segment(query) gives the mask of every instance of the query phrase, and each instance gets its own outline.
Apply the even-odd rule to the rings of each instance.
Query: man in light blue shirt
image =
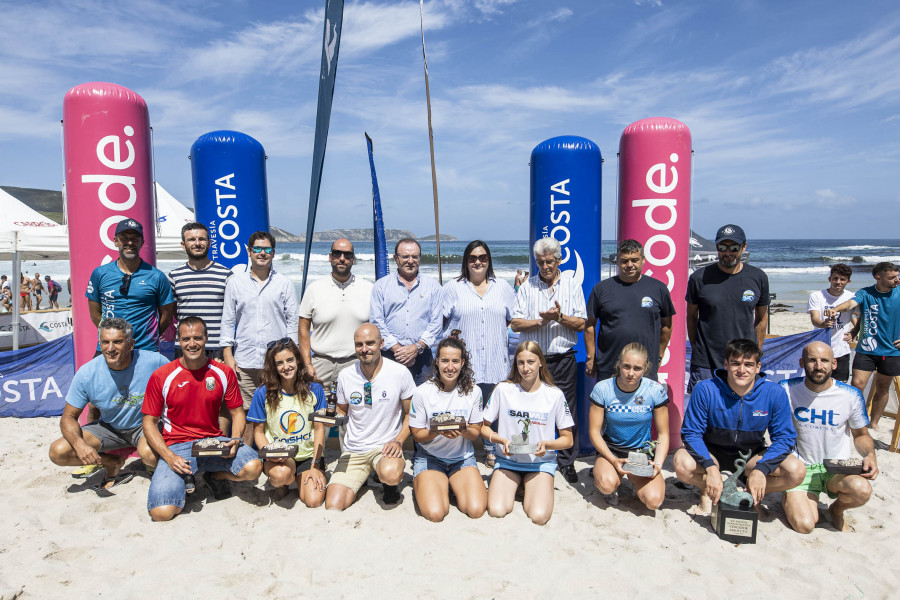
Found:
[[[135,349],[133,327],[122,318],[108,318],[101,321],[99,328],[99,338],[102,354],[82,366],[75,375],[67,395],[64,410],[60,420],[60,428],[63,436],[52,443],[49,452],[51,461],[60,466],[102,465],[105,470],[104,488],[131,479],[131,475],[117,476],[125,461],[124,457],[108,453],[111,449],[136,448],[142,460],[150,469],[155,468],[158,458],[143,438],[141,409],[147,382],[154,371],[169,361],[157,352]],[[89,402],[100,411],[100,419],[79,427],[78,417]]]
[[[235,371],[243,400],[245,411],[249,409],[254,392],[262,383],[261,377],[268,343],[287,337],[298,343],[298,306],[296,294],[293,284],[287,276],[276,272],[272,266],[275,248],[275,239],[269,232],[259,231],[250,235],[247,248],[250,258],[250,269],[243,273],[236,273],[228,279],[225,292],[220,334],[220,341],[225,363]],[[251,445],[253,440],[252,428],[246,428],[244,432],[244,442]]]
[[[415,239],[405,238],[397,242],[394,257],[398,271],[396,276],[388,275],[377,281],[373,289],[370,307],[370,321],[376,325],[384,340],[382,354],[388,358],[406,366],[410,371],[417,385],[421,385],[430,377],[432,360],[431,346],[436,342],[442,328],[441,286],[434,278],[418,274],[421,257],[421,247]]]

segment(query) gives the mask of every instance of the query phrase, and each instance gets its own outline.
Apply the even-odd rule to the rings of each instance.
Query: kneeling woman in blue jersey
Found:
[[[626,473],[622,468],[630,452],[644,452],[650,454],[653,477],[641,477],[627,473],[640,501],[651,510],[659,508],[665,497],[665,485],[661,472],[661,466],[667,455],[669,446],[668,399],[665,387],[659,383],[643,376],[650,368],[647,348],[638,343],[630,343],[623,348],[615,365],[616,376],[597,383],[591,394],[592,405],[589,416],[589,428],[591,440],[599,454],[593,470],[594,483],[610,504],[618,504],[618,489]],[[651,443],[651,422],[655,425],[657,432],[657,443],[654,450]]]
[[[255,391],[247,417],[248,422],[255,424],[254,440],[258,449],[272,442],[281,442],[298,446],[297,454],[292,458],[266,459],[262,467],[270,482],[277,490],[276,495],[283,495],[289,485],[296,481],[300,500],[307,506],[312,508],[320,506],[324,502],[326,482],[324,472],[323,448],[325,433],[323,424],[309,422],[308,414],[325,407],[324,391],[320,384],[308,382],[298,347],[289,337],[270,343],[265,356],[262,377],[263,385]]]
[[[476,465],[472,441],[480,435],[482,416],[480,388],[474,383],[474,377],[465,343],[459,337],[460,330],[453,330],[452,334],[438,344],[435,362],[435,377],[419,386],[412,398],[409,422],[411,433],[418,445],[413,459],[415,499],[421,513],[427,519],[438,523],[449,513],[449,488],[456,495],[458,509],[471,518],[481,517],[485,511],[487,500],[486,488]],[[465,419],[466,429],[458,431],[431,432],[430,427],[431,418],[444,412]]]
[[[574,425],[563,392],[554,385],[540,347],[535,341],[527,341],[518,345],[508,379],[496,386],[484,410],[482,432],[484,438],[502,448],[502,454],[497,457],[488,492],[488,511],[491,516],[502,517],[513,511],[516,492],[520,484],[524,481],[524,497],[523,506],[526,514],[534,523],[543,525],[551,518],[554,502],[554,478],[557,464],[555,451],[570,448],[574,442],[571,429]],[[525,446],[534,446],[533,454],[512,454],[510,446],[514,435]],[[498,421],[498,434],[491,430],[492,421]]]

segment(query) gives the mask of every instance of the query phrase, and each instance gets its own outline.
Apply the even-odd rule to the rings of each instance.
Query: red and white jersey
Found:
[[[218,414],[224,398],[228,410],[243,406],[234,370],[224,364],[210,361],[200,370],[187,370],[179,360],[175,360],[155,371],[150,377],[144,398],[142,412],[146,415],[160,417],[163,437],[167,446],[174,444],[223,435],[218,424]]]

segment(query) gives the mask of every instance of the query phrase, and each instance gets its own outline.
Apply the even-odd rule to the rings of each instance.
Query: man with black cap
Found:
[[[716,234],[717,263],[697,270],[689,278],[686,295],[687,307],[687,331],[691,346],[689,390],[696,382],[711,378],[714,370],[725,367],[725,348],[730,339],[754,339],[761,349],[767,328],[767,308],[770,302],[768,277],[761,269],[742,262],[741,257],[746,248],[746,235],[740,226],[730,224],[720,227]]]

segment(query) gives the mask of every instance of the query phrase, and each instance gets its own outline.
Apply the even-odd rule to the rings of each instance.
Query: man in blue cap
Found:
[[[694,272],[689,277],[686,296],[687,306],[687,331],[691,346],[689,390],[698,382],[712,377],[714,371],[725,367],[725,347],[731,339],[753,339],[761,349],[765,338],[770,300],[768,278],[761,269],[742,262],[741,257],[746,248],[746,237],[742,228],[732,223],[718,229],[715,239],[718,261]]]

